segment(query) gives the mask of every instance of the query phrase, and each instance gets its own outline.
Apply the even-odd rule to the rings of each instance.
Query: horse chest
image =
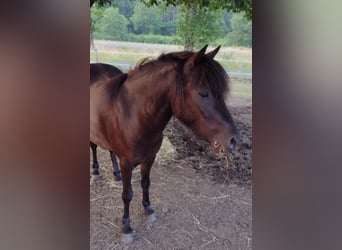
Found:
[[[145,140],[138,142],[134,148],[132,153],[133,157],[133,161],[136,165],[146,161],[148,161],[155,157],[155,156],[158,152],[161,146],[163,137],[162,136],[157,136],[153,138],[149,138]]]

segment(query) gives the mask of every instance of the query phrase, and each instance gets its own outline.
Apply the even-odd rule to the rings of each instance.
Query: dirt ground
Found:
[[[157,215],[157,221],[152,224],[148,223],[143,213],[143,208],[141,203],[142,195],[140,184],[140,167],[134,169],[132,185],[134,194],[130,209],[131,225],[133,229],[134,241],[126,247],[121,241],[120,227],[123,213],[123,203],[121,199],[121,186],[114,183],[110,158],[107,151],[99,149],[98,155],[102,179],[95,182],[91,180],[90,189],[90,249],[97,249],[242,249],[252,249],[252,187],[251,183],[252,167],[252,106],[248,101],[234,100],[229,102],[231,112],[241,135],[241,139],[237,149],[223,157],[219,157],[211,152],[207,143],[198,139],[177,120],[171,119],[164,132],[165,137],[162,147],[152,168],[150,193],[151,205]]]

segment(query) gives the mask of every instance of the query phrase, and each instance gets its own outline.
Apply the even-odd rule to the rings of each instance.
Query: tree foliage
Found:
[[[99,31],[99,27],[98,25],[100,21],[103,16],[103,11],[102,7],[95,4],[92,8],[90,13],[91,15],[91,24],[92,32],[97,31]]]
[[[160,29],[162,26],[162,16],[160,11],[156,6],[152,7],[148,7],[144,4],[139,2],[135,5],[133,16],[132,14],[131,20],[133,24],[134,30],[137,34],[158,34]]]
[[[128,20],[126,19],[124,15],[120,14],[118,9],[113,7],[109,7],[103,12],[103,16],[100,20],[98,24],[99,31],[106,33],[111,37],[114,39],[119,39],[117,40],[123,39],[126,34],[127,34],[127,30]]]
[[[115,2],[113,2],[113,6],[118,8],[120,13],[121,14],[122,14],[128,19],[133,15],[135,6],[137,5],[137,0],[115,0]]]
[[[229,11],[238,12],[245,12],[245,14],[248,19],[252,19],[252,0],[140,0],[143,2],[147,5],[150,6],[156,5],[158,6],[162,4],[175,6],[188,5],[190,4],[195,5],[201,8],[204,8],[214,10],[224,9]]]
[[[231,21],[232,17],[234,14],[233,12],[223,11],[223,13],[222,24],[221,24],[224,31],[224,33],[228,33],[230,32],[232,28],[231,27]]]
[[[219,37],[223,30],[220,24],[220,20],[222,19],[222,11],[209,11],[194,5],[184,6],[182,8],[181,15],[178,22],[178,28],[177,33],[181,38],[183,42],[184,46],[186,50],[192,50],[197,47],[201,47],[207,43],[215,40]]]
[[[231,20],[231,24],[232,30],[227,36],[227,40],[229,41],[229,45],[236,45],[250,47],[252,44],[252,25],[251,21],[246,19],[243,15],[244,14],[240,13],[234,15]]]
[[[139,0],[148,6],[152,6],[154,5],[158,6],[163,5],[170,6],[168,5],[179,6],[193,4],[202,8],[206,8],[214,10],[224,9],[228,11],[232,11],[236,13],[240,12],[244,12],[247,18],[250,20],[252,19],[252,0]],[[99,5],[103,6],[107,4],[111,4],[113,0],[90,0],[90,6],[92,6],[94,2],[98,3]],[[131,0],[126,0],[129,1]]]
[[[201,46],[207,43],[215,44],[241,46],[251,46],[251,21],[247,19],[245,13],[233,13],[233,11],[223,10],[221,7],[216,9],[213,6],[217,5],[224,0],[202,1],[196,0],[176,1],[158,0],[160,1],[137,0],[95,0],[95,4],[91,8],[91,29],[97,39],[110,39],[141,42],[150,42],[173,43],[184,45],[185,49],[192,50]],[[108,11],[116,7],[119,11]],[[143,2],[153,6],[148,8]],[[179,2],[180,5],[176,6],[171,5]]]

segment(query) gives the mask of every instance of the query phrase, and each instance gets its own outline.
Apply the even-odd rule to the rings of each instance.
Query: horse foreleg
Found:
[[[93,178],[95,179],[99,179],[100,177],[99,170],[99,166],[97,158],[97,145],[92,142],[90,142],[90,146],[92,150],[93,158],[93,164],[92,169],[93,167],[92,174]]]
[[[109,151],[110,153],[111,158],[113,166],[113,170],[114,180],[117,181],[121,181],[122,178],[121,177],[119,167],[117,162],[115,153],[113,151]]]
[[[147,215],[149,222],[154,222],[156,219],[156,217],[153,210],[150,205],[149,193],[150,181],[150,171],[154,161],[154,157],[152,160],[144,162],[141,165],[141,185],[143,192],[143,198],[142,203],[144,207],[145,211],[146,216]]]
[[[124,162],[120,162],[120,166],[122,178],[123,190],[122,195],[122,199],[124,203],[124,213],[122,221],[122,226],[123,240],[125,244],[128,244],[133,241],[132,233],[132,229],[130,225],[129,210],[130,203],[132,199],[133,195],[133,189],[132,191],[131,181],[133,166],[130,164]]]

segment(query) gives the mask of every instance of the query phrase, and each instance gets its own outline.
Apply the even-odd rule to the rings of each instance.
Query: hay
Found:
[[[169,137],[164,136],[163,139],[163,141],[160,149],[156,157],[155,161],[160,164],[161,164],[167,159],[171,159],[176,157],[177,153],[174,146],[172,144],[168,138]]]

